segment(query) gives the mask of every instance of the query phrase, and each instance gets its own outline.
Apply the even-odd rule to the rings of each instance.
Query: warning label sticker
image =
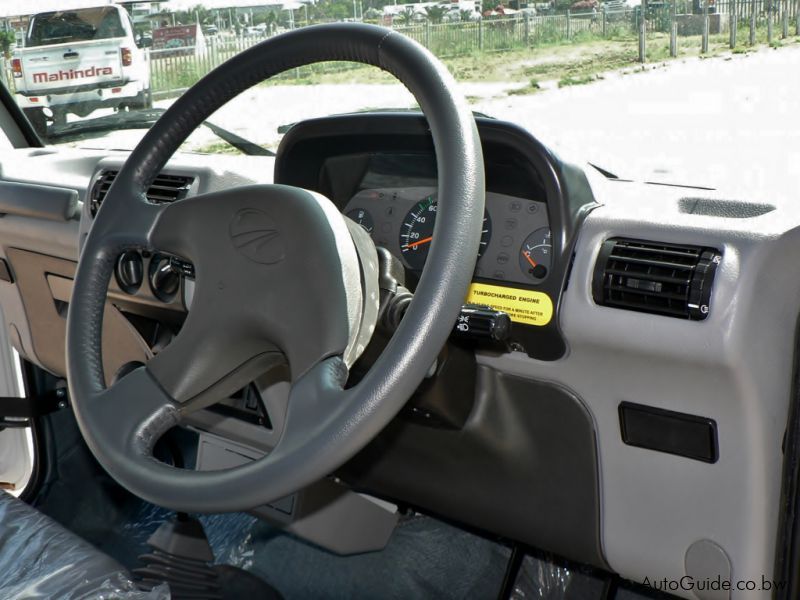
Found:
[[[548,324],[552,318],[553,310],[552,302],[549,296],[543,292],[524,290],[472,282],[465,301],[470,304],[488,305],[496,310],[506,312],[512,321],[530,325],[543,326]]]

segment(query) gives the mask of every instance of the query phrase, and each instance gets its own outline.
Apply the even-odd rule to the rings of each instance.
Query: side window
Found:
[[[126,34],[134,38],[136,37],[136,33],[132,19],[130,15],[126,11],[125,16],[126,16],[125,20],[127,25],[128,32]]]

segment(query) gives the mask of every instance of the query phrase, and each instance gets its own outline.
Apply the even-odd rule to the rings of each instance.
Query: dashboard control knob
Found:
[[[452,334],[454,338],[490,341],[504,343],[508,341],[511,331],[511,320],[507,313],[495,310],[487,306],[467,304],[463,306],[457,320]]]
[[[118,259],[115,271],[117,283],[122,290],[128,294],[135,294],[139,289],[142,283],[144,275],[144,267],[141,255],[136,251],[125,251]]]
[[[170,302],[175,296],[179,290],[181,277],[180,272],[176,270],[169,257],[162,255],[155,255],[150,263],[149,274],[149,279],[152,292],[158,299],[164,302]]]

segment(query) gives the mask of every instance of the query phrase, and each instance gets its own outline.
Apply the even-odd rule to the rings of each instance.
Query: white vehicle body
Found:
[[[15,50],[12,66],[15,86],[22,108],[34,110],[48,107],[58,114],[74,113],[84,116],[99,108],[144,107],[149,103],[150,91],[148,59],[144,51],[136,46],[131,18],[122,6],[107,5],[99,7],[37,14],[31,18],[26,40],[26,47]]]

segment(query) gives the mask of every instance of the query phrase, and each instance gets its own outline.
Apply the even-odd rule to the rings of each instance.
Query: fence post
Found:
[[[566,31],[567,41],[571,40],[572,36],[571,25],[571,13],[570,9],[567,9],[566,14]]]
[[[639,7],[639,63],[646,63],[646,6],[647,0],[642,0],[642,1]]]
[[[678,56],[677,37],[678,30],[677,25],[677,0],[672,0],[671,5],[670,28],[670,56],[674,58]]]
[[[749,45],[754,46],[756,42],[756,0],[751,0],[750,28],[749,35]]]
[[[786,0],[781,3],[782,25],[782,39],[786,39],[788,36],[789,25],[789,21],[788,8],[786,4]]]
[[[800,37],[800,0],[795,1],[795,22],[796,20],[795,29],[795,35]]]
[[[479,50],[483,50],[484,46],[484,32],[483,19],[481,18],[478,22],[478,42]]]
[[[772,46],[773,40],[774,31],[773,6],[773,0],[767,0],[767,37],[768,45]]]
[[[607,37],[607,8],[606,4],[602,4],[602,37],[605,38]]]
[[[424,46],[429,49],[430,49],[430,21],[426,20],[425,22],[424,29]]]
[[[729,46],[732,50],[736,47],[737,41],[738,13],[738,5],[736,0],[731,0],[730,5],[730,33]]]
[[[530,17],[526,12],[524,23],[524,44],[527,49],[530,45]]]
[[[709,9],[708,0],[704,0],[703,9],[703,23],[702,38],[701,53],[704,54],[708,53],[709,47]]]

